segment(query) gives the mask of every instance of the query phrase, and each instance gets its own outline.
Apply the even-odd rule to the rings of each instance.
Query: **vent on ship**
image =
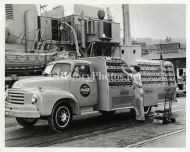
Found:
[[[13,5],[11,4],[5,4],[5,9],[6,19],[13,19]]]

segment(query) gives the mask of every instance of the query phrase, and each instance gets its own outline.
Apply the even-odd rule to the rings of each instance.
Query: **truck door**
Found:
[[[97,84],[95,79],[93,79],[92,74],[93,69],[92,69],[91,65],[85,64],[77,64],[76,66],[75,64],[73,71],[71,75],[71,92],[74,94],[78,101],[81,107],[93,106],[94,105],[97,103]]]

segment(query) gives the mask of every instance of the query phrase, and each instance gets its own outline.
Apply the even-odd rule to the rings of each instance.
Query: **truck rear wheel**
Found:
[[[151,111],[152,107],[153,106],[145,106],[144,108],[144,112],[145,116],[149,115]],[[133,109],[130,109],[130,111],[133,117],[137,116],[136,115],[136,113],[135,109],[131,108]]]
[[[132,117],[135,117],[136,116],[136,112],[135,109],[131,108],[130,111]]]
[[[153,106],[145,106],[144,108],[144,112],[146,116],[150,114],[152,107]]]
[[[22,118],[16,117],[16,119],[17,123],[26,128],[30,128],[34,126],[33,125],[37,123],[38,119],[36,118]]]
[[[56,132],[60,132],[62,131],[69,126],[72,119],[72,113],[71,109],[68,105],[60,103],[59,103],[55,105],[52,111],[51,115],[48,119],[48,123],[51,129]]]

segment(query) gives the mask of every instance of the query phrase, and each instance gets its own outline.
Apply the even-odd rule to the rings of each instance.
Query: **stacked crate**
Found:
[[[108,79],[108,83],[111,88],[131,87],[132,83],[128,76],[124,73],[123,72],[121,68],[122,64],[126,63],[119,58],[111,57],[105,57],[106,63],[107,75]]]
[[[175,86],[175,82],[174,69],[172,63],[167,61],[154,61],[140,60],[136,63],[141,67],[141,76],[143,87],[171,87]]]
[[[163,77],[162,72],[161,63],[157,61],[152,61],[152,62],[144,60],[137,62],[138,66],[142,67],[141,68],[141,78],[143,86],[144,87],[163,87],[166,85],[163,82]]]
[[[114,57],[104,57],[99,57],[83,58],[86,60],[88,60],[93,64],[94,70],[102,75],[101,78],[97,77],[98,95],[98,103],[95,109],[99,110],[110,111],[118,108],[131,107],[133,106],[133,102],[135,98],[135,92],[133,88],[132,81],[122,70],[122,65],[126,63],[122,59]],[[175,86],[169,86],[170,81],[168,81],[168,77],[171,78],[169,75],[175,74],[172,72],[167,72],[172,70],[171,69],[170,65],[165,64],[166,61],[145,60],[139,59],[141,60],[136,60],[137,64],[141,67],[141,77],[143,85],[144,97],[144,106],[148,106],[157,105],[157,103],[165,101],[166,92],[170,87],[175,89]],[[164,73],[169,74],[165,76]],[[174,90],[171,89],[170,93]]]

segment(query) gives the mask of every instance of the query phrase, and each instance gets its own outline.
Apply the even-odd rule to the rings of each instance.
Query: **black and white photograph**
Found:
[[[118,148],[122,150],[134,148],[179,148],[187,152],[187,118],[186,86],[187,78],[186,52],[188,32],[186,32],[187,22],[188,1],[181,3],[173,1],[169,3],[138,3],[123,2],[109,3],[101,1],[101,3],[86,1],[86,3],[71,3],[64,1],[47,3],[43,2],[17,3],[3,1],[1,5],[2,17],[4,23],[1,27],[2,44],[1,49],[2,64],[1,68],[2,92],[1,98],[2,114],[2,123],[4,148],[13,152],[10,148],[23,147],[27,148],[32,147],[41,147],[62,148],[61,151],[68,151],[64,148],[88,148],[87,152],[94,148]]]

